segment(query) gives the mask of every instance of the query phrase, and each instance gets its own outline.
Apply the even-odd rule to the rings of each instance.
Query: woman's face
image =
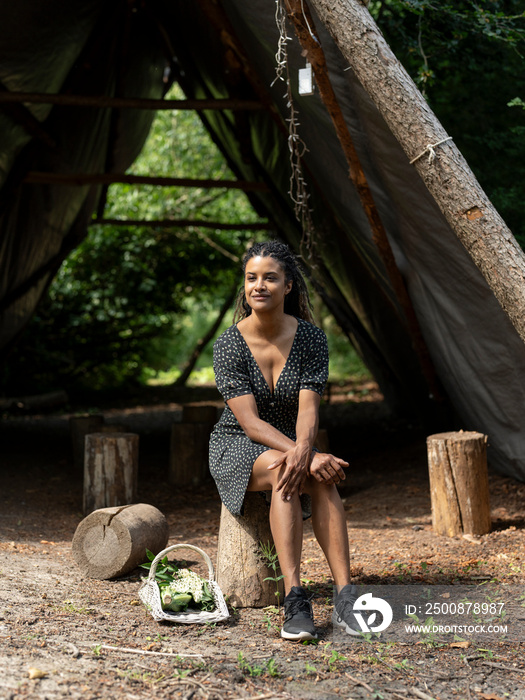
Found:
[[[278,309],[283,308],[285,296],[289,293],[292,287],[292,281],[286,281],[285,272],[280,262],[269,256],[256,256],[249,259],[246,265],[244,285],[246,300],[253,312],[264,313]]]

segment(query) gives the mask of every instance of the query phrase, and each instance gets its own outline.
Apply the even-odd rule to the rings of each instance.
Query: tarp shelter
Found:
[[[99,97],[162,99],[171,81],[178,80],[188,98],[196,101],[205,124],[260,213],[274,224],[276,233],[299,250],[303,234],[290,197],[289,105],[284,81],[275,81],[278,39],[273,0],[133,0],[107,3],[101,0],[58,1],[20,0],[0,6],[0,137],[0,348],[6,353],[23,330],[62,259],[83,239],[94,212],[101,209],[106,179],[94,176],[124,172],[140,151],[155,113],[144,104],[104,103]],[[488,434],[490,462],[501,471],[522,479],[525,474],[525,354],[522,342],[475,265],[447,223],[421,179],[320,21],[316,18],[316,32],[327,59],[329,78],[360,158],[397,263],[403,277],[442,391],[457,416],[457,426]],[[287,42],[288,63],[299,135],[308,149],[302,159],[314,233],[303,253],[325,301],[373,371],[391,407],[427,413],[436,401],[413,347],[413,339],[370,232],[357,191],[348,178],[348,167],[329,115],[318,93],[299,96],[297,74],[306,63],[296,39]],[[44,102],[35,93],[52,93],[57,99]],[[23,102],[14,93],[32,93]],[[236,99],[235,105],[215,102]]]

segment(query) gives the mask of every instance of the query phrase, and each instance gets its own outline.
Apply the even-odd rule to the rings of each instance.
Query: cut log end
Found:
[[[154,506],[147,504],[134,504],[96,510],[81,521],[73,537],[72,550],[75,561],[84,575],[88,577],[102,580],[109,579],[124,575],[146,561],[146,549],[156,554],[165,548],[169,537],[169,527],[163,514]]]

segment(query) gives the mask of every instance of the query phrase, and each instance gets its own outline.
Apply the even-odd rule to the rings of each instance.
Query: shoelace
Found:
[[[350,596],[346,596],[339,600],[336,599],[335,607],[338,615],[342,618],[345,613],[347,608],[350,607],[352,613],[353,609],[355,603],[357,599],[357,595],[352,595]]]
[[[286,603],[285,619],[288,619],[298,613],[306,613],[311,616],[311,605],[309,599],[305,598],[298,598]]]

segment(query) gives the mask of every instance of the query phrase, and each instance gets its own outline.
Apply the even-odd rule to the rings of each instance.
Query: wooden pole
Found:
[[[266,222],[247,223],[237,222],[221,222],[191,219],[166,219],[158,220],[150,219],[136,220],[99,218],[91,221],[89,225],[104,225],[128,227],[140,227],[181,228],[192,227],[207,228],[219,230],[237,230],[246,231],[273,230],[276,228],[274,224]]]
[[[263,109],[263,104],[257,100],[242,100],[233,98],[221,99],[188,99],[174,100],[118,97],[113,97],[106,95],[93,96],[89,95],[75,95],[23,92],[0,92],[0,104],[19,104],[23,103],[36,104],[47,104],[64,106],[119,109],[139,109],[159,111],[184,110],[202,111],[209,110],[254,111]]]
[[[450,226],[470,255],[520,336],[525,342],[525,255],[511,232],[482,189],[462,155],[438,120],[406,71],[391,50],[364,4],[356,0],[309,0],[330,33],[358,79],[405,152],[410,162],[419,174]]]
[[[138,454],[139,436],[131,433],[93,433],[86,436],[85,443],[83,507],[85,514],[97,509],[108,507],[126,505],[136,501],[138,468]]]
[[[147,560],[146,549],[156,554],[165,549],[169,535],[169,526],[163,514],[154,506],[146,504],[136,504],[123,506],[99,509],[93,512],[81,521],[75,532],[72,543],[72,551],[75,561],[85,576],[102,580],[124,575]]]
[[[136,185],[150,185],[170,187],[192,187],[208,189],[236,189],[244,191],[268,191],[268,187],[263,182],[252,182],[237,180],[221,180],[154,176],[128,175],[124,173],[98,173],[94,174],[84,173],[64,173],[31,171],[24,177],[24,182],[30,184],[41,184],[79,186],[122,183]]]
[[[436,533],[449,536],[465,534],[482,535],[490,532],[491,522],[486,454],[487,437],[480,432],[445,432],[427,437],[427,443],[432,512],[432,525]]]
[[[217,581],[223,593],[235,607],[264,607],[270,605],[276,605],[284,600],[284,591],[282,580],[277,583],[263,580],[269,577],[276,577],[274,571],[269,567],[261,551],[261,545],[272,548],[274,544],[269,525],[269,508],[260,493],[247,493],[245,497],[244,516],[234,516],[222,505],[217,558]],[[275,595],[279,590],[279,598]],[[279,568],[276,575],[280,575]]]

